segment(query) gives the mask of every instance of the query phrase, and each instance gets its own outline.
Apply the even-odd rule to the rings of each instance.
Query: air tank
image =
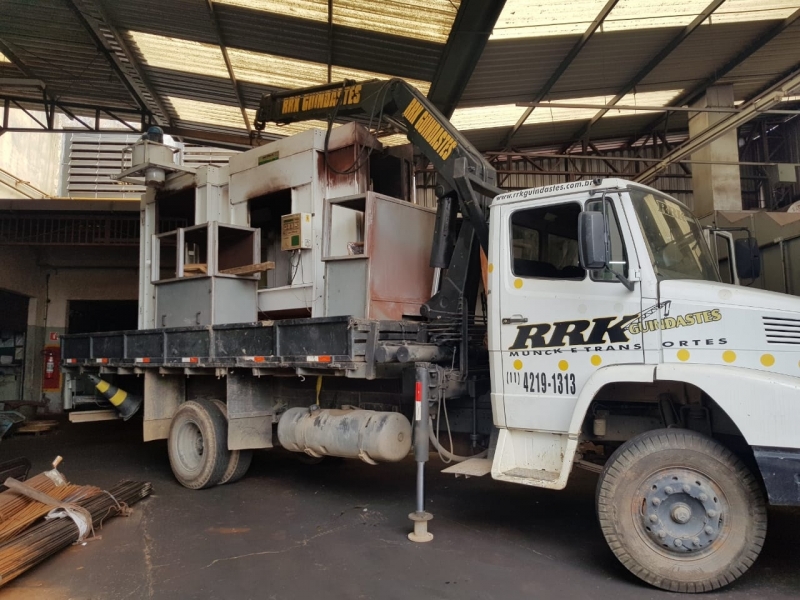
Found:
[[[352,409],[323,409],[313,406],[309,408],[291,408],[282,415],[278,424],[277,433],[280,444],[289,451],[302,452],[315,457],[332,456],[360,459],[370,464],[400,461],[408,455],[411,445],[411,426],[407,418],[399,413]]]

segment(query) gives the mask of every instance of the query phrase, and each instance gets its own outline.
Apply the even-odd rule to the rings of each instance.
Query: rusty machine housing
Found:
[[[167,439],[172,416],[183,401],[200,397],[227,399],[228,444],[231,451],[272,447],[274,424],[292,407],[352,408],[412,416],[417,363],[424,362],[437,383],[429,388],[433,399],[444,385],[449,396],[462,398],[451,407],[454,430],[488,439],[491,427],[484,317],[464,302],[458,312],[432,320],[421,317],[421,311],[440,286],[442,269],[430,265],[437,218],[436,211],[416,203],[412,145],[385,148],[364,126],[352,122],[327,131],[314,129],[258,147],[231,158],[230,165],[168,170],[164,181],[149,185],[141,203],[143,228],[140,255],[139,330],[64,336],[64,366],[69,378],[92,372],[144,397],[144,440]],[[167,219],[183,221],[186,226],[163,232],[159,225]],[[368,460],[369,453],[358,448],[348,455]],[[132,165],[124,177],[141,176]],[[379,456],[405,455],[396,448]],[[471,260],[477,257],[476,244],[469,251]]]

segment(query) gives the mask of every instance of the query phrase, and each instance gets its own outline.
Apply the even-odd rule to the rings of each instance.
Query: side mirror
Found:
[[[736,263],[736,268],[737,274],[740,279],[755,279],[759,277],[761,273],[761,266],[760,251],[756,239],[750,237],[742,239],[737,239],[734,243],[734,252]]]
[[[609,261],[605,216],[600,212],[592,211],[584,211],[579,214],[578,227],[578,245],[580,262],[582,267],[589,270],[600,269],[606,267]]]

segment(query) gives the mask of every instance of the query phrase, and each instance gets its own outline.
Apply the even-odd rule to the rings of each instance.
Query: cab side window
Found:
[[[579,266],[577,236],[578,218],[581,208],[577,202],[559,205],[524,209],[514,212],[511,217],[512,259],[512,271],[515,276],[522,277],[557,279],[583,279],[586,271]]]
[[[586,203],[585,208],[588,211],[594,211],[601,212],[605,211],[608,223],[608,229],[610,241],[610,260],[609,269],[602,269],[594,270],[590,271],[591,279],[597,281],[602,281],[619,282],[610,270],[617,272],[628,278],[628,259],[616,211],[610,200],[606,199],[604,200],[593,200]]]

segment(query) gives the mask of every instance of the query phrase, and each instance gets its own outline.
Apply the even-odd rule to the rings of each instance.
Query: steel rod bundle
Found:
[[[78,541],[80,537],[79,528],[71,518],[63,517],[43,521],[32,526],[12,539],[0,545],[0,587],[62,549]],[[86,510],[91,515],[93,528],[99,528],[105,519],[127,513],[127,507],[150,495],[152,488],[150,483],[123,481],[108,490],[77,501],[76,504]]]
[[[26,484],[31,487],[46,494],[52,495],[55,490],[60,487],[66,486],[68,482],[58,470],[52,468],[52,470],[41,473],[27,480]],[[22,509],[30,503],[29,499],[14,492],[8,490],[0,493],[0,523],[12,518]]]
[[[19,533],[52,510],[53,506],[47,505],[24,497],[18,496],[25,503],[13,515],[7,516],[5,520],[0,521],[0,543],[5,542]],[[82,486],[69,484],[57,487],[45,493],[54,499],[66,503],[73,503],[103,492],[98,488],[91,486]]]

